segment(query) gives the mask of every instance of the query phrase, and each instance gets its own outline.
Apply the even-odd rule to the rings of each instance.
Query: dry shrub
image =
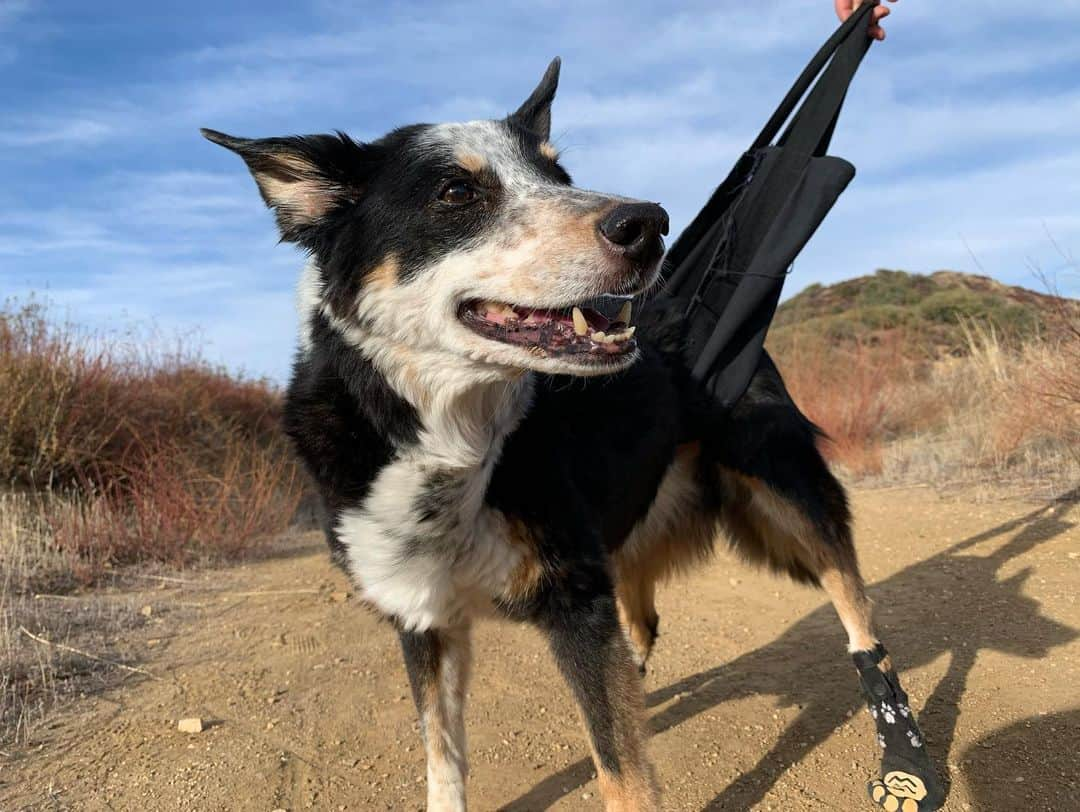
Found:
[[[85,333],[68,324],[53,324],[42,306],[33,304],[19,309],[0,310],[0,478],[31,487],[110,482],[124,477],[137,462],[155,452],[157,443],[173,441],[190,450],[201,449],[213,457],[222,437],[237,431],[260,441],[275,437],[280,404],[278,394],[264,381],[237,378],[180,349],[162,354],[128,341]]]
[[[283,446],[271,450],[243,437],[224,437],[226,444],[213,464],[175,443],[140,456],[139,464],[127,472],[122,483],[95,497],[70,500],[50,513],[49,530],[59,548],[73,555],[72,570],[84,582],[107,566],[153,560],[182,565],[197,559],[230,558],[247,551],[256,542],[286,529],[295,513],[300,491],[296,469]]]
[[[1009,482],[1051,496],[1067,491],[1080,480],[1080,405],[1053,387],[1071,373],[1062,363],[1075,348],[1061,344],[1061,336],[1033,341],[1015,350],[1004,346],[990,328],[968,326],[970,350],[966,356],[937,363],[930,374],[907,394],[908,403],[940,404],[938,421],[921,431],[908,433],[890,445],[884,468],[886,478],[897,481],[983,481],[989,483]]]
[[[152,560],[176,565],[235,556],[288,527],[302,493],[298,473],[279,430],[280,395],[271,385],[230,375],[179,349],[165,354],[129,338],[91,334],[51,321],[41,305],[0,308],[0,662],[0,741],[27,742],[35,725],[58,700],[107,683],[116,675],[95,656],[122,663],[135,655],[125,650],[126,631],[145,621],[127,599],[91,591],[79,596],[49,594],[96,582],[125,565]],[[98,653],[90,657],[31,639],[23,628],[43,639]]]
[[[1080,325],[1071,305],[1045,333],[1019,346],[1005,341],[992,325],[966,319],[961,325],[966,341],[966,351],[934,360],[905,358],[901,348],[909,342],[896,330],[853,345],[807,340],[787,343],[776,358],[796,402],[831,438],[823,450],[852,475],[887,482],[1010,481],[1050,493],[1061,493],[1080,480]]]
[[[1027,343],[1018,353],[1003,349],[993,332],[973,326],[969,331],[970,357],[981,378],[981,390],[985,393],[980,405],[986,413],[989,453],[1006,465],[1022,457],[1029,465],[1044,458],[1048,464],[1042,468],[1059,465],[1067,470],[1080,463],[1080,366],[1080,331],[1076,331],[1076,323],[1064,323],[1042,341]]]
[[[1053,353],[1040,367],[1037,378],[1042,396],[1065,410],[1080,406],[1080,307],[1076,302],[1059,297],[1057,309],[1048,321],[1048,344],[1053,347]],[[1056,290],[1055,284],[1049,283],[1050,290]],[[1076,270],[1080,273],[1080,265],[1074,264]]]
[[[896,332],[882,336],[841,345],[822,338],[803,336],[787,345],[777,361],[793,398],[803,412],[825,432],[827,439],[823,448],[825,454],[856,475],[880,473],[882,466],[883,443],[886,438],[890,403],[913,373],[903,356],[901,338]]]
[[[266,382],[235,377],[182,350],[154,352],[133,341],[84,333],[69,325],[56,325],[40,305],[0,310],[0,480],[31,493],[63,494],[66,507],[45,512],[52,541],[70,560],[73,572],[90,581],[107,566],[151,559],[180,564],[199,558],[233,555],[289,525],[300,496],[299,477],[278,428],[281,395]]]

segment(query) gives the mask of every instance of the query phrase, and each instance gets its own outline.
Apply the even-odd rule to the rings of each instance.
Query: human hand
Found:
[[[890,14],[890,9],[883,5],[879,5],[872,11],[873,21],[869,29],[869,35],[877,40],[884,40],[886,35],[884,30],[880,23],[882,19]],[[848,18],[859,4],[861,0],[834,0],[834,6],[838,17],[842,22]],[[889,2],[896,2],[896,0],[889,0]]]

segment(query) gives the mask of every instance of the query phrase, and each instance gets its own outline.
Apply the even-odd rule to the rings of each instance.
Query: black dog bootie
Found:
[[[856,652],[853,656],[869,711],[876,724],[878,744],[883,748],[881,776],[867,785],[871,800],[889,812],[929,812],[939,809],[944,802],[944,792],[926,751],[924,738],[884,647],[880,643],[871,651]]]

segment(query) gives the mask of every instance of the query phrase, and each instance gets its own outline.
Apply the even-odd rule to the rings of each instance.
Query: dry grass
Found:
[[[0,738],[25,741],[34,721],[56,697],[102,671],[100,662],[31,640],[20,628],[60,644],[84,643],[86,651],[113,651],[112,632],[138,621],[136,614],[111,602],[73,602],[66,605],[34,599],[41,593],[62,593],[101,582],[125,565],[157,561],[174,567],[235,557],[288,528],[301,495],[300,477],[279,430],[280,395],[265,382],[234,377],[181,350],[166,353],[146,350],[142,343],[113,336],[92,335],[51,320],[41,306],[0,308],[0,541]]]
[[[46,517],[54,505],[43,505],[26,494],[0,493],[0,664],[0,743],[27,744],[40,723],[56,703],[111,683],[123,674],[88,655],[30,639],[26,630],[46,640],[107,656],[109,660],[122,663],[132,660],[128,648],[130,631],[145,622],[131,598],[96,594],[79,597],[56,593],[71,581],[67,560],[49,533]]]
[[[970,320],[961,322],[967,348],[962,354],[935,359],[913,359],[898,349],[909,343],[900,331],[890,331],[861,342],[839,344],[823,339],[788,343],[777,360],[796,401],[829,435],[826,452],[853,476],[881,483],[912,482],[958,483],[987,482],[1016,484],[1047,494],[1064,492],[1080,481],[1080,322],[1072,305],[1063,309],[1042,334],[1018,346],[1004,340],[992,325]]]
[[[66,507],[43,512],[53,542],[82,580],[91,580],[106,566],[153,559],[181,565],[200,558],[234,554],[288,525],[300,495],[298,476],[278,429],[280,397],[267,383],[236,378],[180,351],[163,355],[52,323],[39,306],[0,311],[0,481],[25,492],[65,496]]]
[[[852,344],[838,344],[822,337],[817,339],[806,338],[788,345],[776,360],[793,397],[800,407],[827,435],[826,453],[856,475],[880,473],[883,462],[882,438],[886,436],[890,407],[899,391],[912,379],[914,371],[902,355],[900,337],[880,343],[857,342]]]

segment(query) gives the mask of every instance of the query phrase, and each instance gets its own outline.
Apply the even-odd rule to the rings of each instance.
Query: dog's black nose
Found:
[[[663,253],[664,247],[661,236],[668,233],[669,221],[667,212],[659,205],[652,203],[630,203],[618,205],[598,222],[598,229],[603,239],[612,247],[634,262],[645,264],[655,262]]]

